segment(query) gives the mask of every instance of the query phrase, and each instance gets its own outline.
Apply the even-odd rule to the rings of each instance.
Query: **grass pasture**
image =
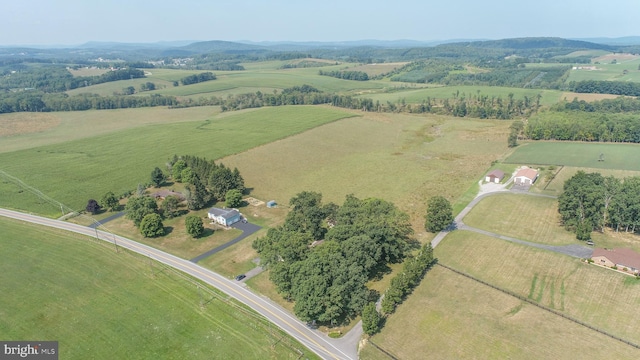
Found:
[[[528,89],[504,87],[476,86],[445,86],[443,87],[434,87],[414,89],[408,88],[404,90],[382,93],[361,95],[364,97],[371,98],[382,103],[390,102],[395,103],[403,99],[408,103],[420,103],[428,98],[437,99],[453,98],[454,94],[458,91],[460,96],[475,96],[479,92],[484,95],[500,97],[506,99],[509,93],[513,93],[515,99],[520,99],[527,95],[534,100],[538,94],[542,94],[541,101],[541,105],[550,105],[559,102],[561,92],[554,90]]]
[[[507,194],[500,194],[487,197],[481,200],[464,219],[465,224],[495,233],[533,242],[552,245],[562,245],[579,243],[575,238],[575,234],[567,231],[560,225],[560,216],[557,210],[557,199],[525,195]],[[598,241],[596,236],[593,241]]]
[[[38,113],[12,113],[0,115],[0,131],[6,132],[0,135],[0,153],[26,149],[47,145],[55,144],[123,131],[128,131],[132,129],[148,125],[190,122],[207,120],[220,113],[220,107],[214,106],[212,107],[198,107],[178,109],[170,109],[159,107],[107,110],[97,110],[66,112]]]
[[[124,130],[103,135],[7,153],[0,154],[0,169],[20,179],[51,197],[76,209],[83,209],[88,198],[99,198],[109,190],[118,195],[134,189],[138,183],[148,183],[150,171],[156,166],[163,168],[166,161],[175,154],[191,154],[213,159],[240,152],[287,137],[342,118],[353,116],[353,113],[326,107],[297,106],[266,108],[222,114],[203,121],[153,125]],[[15,202],[15,196],[0,197],[0,206],[31,211],[22,202]],[[9,184],[0,183],[0,190],[4,195],[17,193],[21,190]],[[47,215],[57,214],[59,210],[52,209]]]
[[[557,316],[441,267],[435,266],[426,275],[422,282],[409,297],[387,320],[380,334],[373,336],[373,342],[400,359],[566,359],[574,359],[578,356],[589,358],[613,357],[623,359],[637,358],[638,350]],[[389,360],[387,356],[369,344],[359,353],[362,360]]]
[[[553,142],[530,142],[519,146],[514,153],[509,156],[504,162],[506,163],[540,165],[560,165],[585,168],[626,170],[633,171],[640,171],[640,145],[632,144],[608,143]],[[604,161],[599,161],[600,154],[604,154]]]
[[[612,176],[620,178],[635,176],[640,176],[640,171],[593,168],[591,168],[564,166],[565,167],[558,168],[552,181],[548,185],[544,186],[538,183],[537,188],[532,188],[532,191],[539,191],[543,193],[554,195],[558,195],[562,193],[565,182],[579,171],[581,170],[588,173],[598,172],[604,176]]]
[[[453,200],[457,198],[476,182],[493,160],[498,159],[507,149],[504,139],[508,130],[508,122],[449,118],[436,116],[417,116],[404,114],[362,113],[361,117],[350,118],[319,127],[307,132],[224,158],[222,162],[241,171],[248,187],[254,188],[252,195],[262,199],[275,200],[280,204],[286,204],[293,195],[305,190],[322,192],[324,202],[330,201],[341,204],[347,194],[353,194],[361,198],[378,197],[395,203],[412,217],[416,229],[422,232],[427,198],[439,194]]]
[[[203,308],[199,308],[199,295],[195,286],[169,270],[159,271],[162,267],[155,263],[153,277],[148,260],[126,252],[114,253],[111,247],[76,234],[49,229],[2,218],[0,240],[3,250],[0,254],[0,278],[6,291],[0,299],[0,338],[5,340],[44,339],[58,340],[60,345],[60,358],[69,359],[180,359],[184,358],[195,359],[297,359],[301,356],[295,349],[304,351],[303,357],[317,358],[314,354],[281,333],[270,334],[268,325],[258,316],[220,295],[214,298]]]
[[[608,81],[629,81],[640,82],[640,70],[637,69],[640,64],[640,57],[630,57],[623,54],[614,54],[592,60],[600,63],[585,66],[595,66],[597,70],[571,69],[567,82],[575,81],[593,80]],[[613,59],[617,60],[617,64],[612,64]]]
[[[635,310],[640,303],[640,281],[628,281],[629,276],[593,265],[589,265],[579,260],[555,253],[508,242],[466,231],[454,231],[435,250],[436,256],[442,263],[499,287],[521,295],[627,340],[640,345],[640,316]]]

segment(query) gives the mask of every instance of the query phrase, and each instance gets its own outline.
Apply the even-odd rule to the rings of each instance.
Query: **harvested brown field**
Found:
[[[615,59],[617,62],[624,61],[629,61],[634,60],[640,58],[640,56],[634,54],[626,53],[612,53],[614,54],[609,54],[597,57],[591,61],[596,62],[609,63]]]
[[[56,115],[41,113],[11,113],[9,114],[4,114],[0,116],[0,137],[20,135],[39,132],[53,128],[59,125],[61,121]]]
[[[606,99],[614,99],[620,96],[619,95],[607,94],[602,94],[582,93],[566,92],[561,93],[561,99],[571,101],[575,98],[589,102],[601,100]]]

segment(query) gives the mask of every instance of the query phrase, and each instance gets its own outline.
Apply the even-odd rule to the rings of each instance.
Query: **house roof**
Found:
[[[232,218],[240,214],[238,210],[234,209],[222,209],[214,207],[208,211],[208,213],[213,215],[222,217],[227,220]]]
[[[487,174],[488,177],[495,177],[500,178],[500,179],[504,177],[505,173],[502,171],[498,169],[496,169]]]
[[[532,181],[537,178],[538,173],[536,170],[529,168],[523,168],[516,173],[516,177],[525,177],[532,180]]]
[[[607,249],[595,248],[592,257],[597,257],[601,256],[605,257],[615,264],[622,265],[627,267],[631,267],[635,269],[640,269],[640,255],[633,250],[628,248],[611,249]]]

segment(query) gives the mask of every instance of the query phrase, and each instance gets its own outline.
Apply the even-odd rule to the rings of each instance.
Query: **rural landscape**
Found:
[[[155,44],[90,43],[74,48],[0,47],[0,278],[5,290],[0,298],[0,340],[42,339],[59,342],[60,359],[505,359],[639,358],[640,354],[640,141],[640,40],[616,43],[546,37],[422,44],[393,44],[195,42],[181,45]]]

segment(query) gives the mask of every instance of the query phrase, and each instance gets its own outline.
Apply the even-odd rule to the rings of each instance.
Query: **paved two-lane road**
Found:
[[[319,356],[324,359],[357,359],[357,349],[345,348],[339,343],[333,344],[327,336],[308,328],[296,318],[281,307],[243,287],[239,284],[192,262],[172,255],[129,239],[99,230],[80,225],[4,209],[0,209],[0,215],[41,225],[57,228],[98,238],[112,243],[116,242],[119,246],[149,257],[192,276],[218,289],[233,298],[245,304],[262,315]]]

